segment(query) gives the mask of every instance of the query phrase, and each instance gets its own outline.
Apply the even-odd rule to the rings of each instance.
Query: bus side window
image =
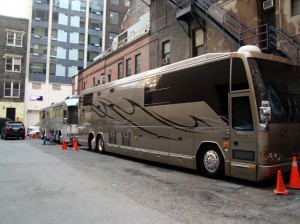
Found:
[[[250,131],[253,130],[253,124],[251,112],[250,102],[248,97],[246,96],[244,97],[238,97],[232,98],[232,128],[236,130],[246,131]]]
[[[67,110],[63,110],[63,123],[67,123]]]
[[[244,64],[241,58],[233,58],[232,61],[232,88],[231,86],[232,91],[238,90],[249,89],[249,87],[246,72]]]

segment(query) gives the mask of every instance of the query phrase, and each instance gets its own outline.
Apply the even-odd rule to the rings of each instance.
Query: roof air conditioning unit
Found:
[[[263,10],[267,10],[273,8],[274,6],[274,1],[272,0],[266,0],[268,1],[264,1],[263,4]]]
[[[100,83],[103,84],[104,84],[108,83],[109,79],[108,81],[108,76],[104,76],[106,75],[102,76],[101,77]]]
[[[165,65],[170,63],[170,61],[169,57],[162,59],[162,64]]]

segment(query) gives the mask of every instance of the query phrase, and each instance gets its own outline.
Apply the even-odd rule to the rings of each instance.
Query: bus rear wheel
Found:
[[[198,162],[201,173],[206,176],[210,178],[216,178],[221,177],[224,173],[224,160],[222,155],[218,147],[212,145],[208,145],[202,150],[199,157],[198,158]]]
[[[102,136],[98,136],[96,142],[95,152],[98,152],[102,154],[105,153],[104,146],[104,142]]]

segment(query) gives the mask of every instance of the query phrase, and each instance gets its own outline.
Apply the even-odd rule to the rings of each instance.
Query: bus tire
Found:
[[[104,146],[104,142],[102,136],[98,135],[100,136],[97,136],[95,151],[96,152],[100,153],[101,154],[105,153]]]
[[[220,177],[224,175],[224,159],[222,154],[217,146],[213,145],[206,145],[202,150],[198,158],[198,162],[200,170],[201,173],[206,176],[210,178],[216,178]]]
[[[90,136],[88,142],[88,151],[90,151],[94,150],[96,146],[94,137],[92,136]]]

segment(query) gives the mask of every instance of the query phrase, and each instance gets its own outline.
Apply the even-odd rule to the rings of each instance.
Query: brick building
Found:
[[[7,117],[13,120],[18,120],[23,121],[24,107],[25,77],[26,71],[26,58],[27,46],[28,24],[28,20],[3,16],[0,16],[0,88],[0,117]]]
[[[73,79],[73,88],[72,90],[73,94],[79,94],[81,90],[87,89],[105,82],[115,80],[133,75],[145,71],[149,70],[149,28],[150,17],[149,6],[143,1],[136,0],[131,1],[131,5],[123,21],[123,32],[120,34],[114,37],[114,42],[112,42],[112,46],[105,51],[95,60],[94,64],[80,71]]]
[[[78,84],[74,82],[78,93],[83,89],[90,88],[101,79],[101,75],[107,75],[111,81],[127,76],[125,75],[119,75],[119,64],[125,64],[127,48],[134,49],[140,49],[142,54],[141,63],[145,69],[152,69],[186,59],[207,53],[220,52],[231,52],[236,51],[243,45],[251,44],[259,46],[263,52],[284,56],[300,63],[300,0],[290,0],[286,1],[276,0],[257,1],[249,0],[240,1],[238,0],[166,0],[157,0],[147,1],[132,1],[129,11],[123,23],[128,27],[131,21],[136,20],[137,16],[134,12],[140,12],[146,9],[150,9],[150,32],[146,39],[143,39],[143,44],[138,40],[120,48],[99,60],[78,75]],[[118,36],[118,41],[122,40],[122,36]],[[148,46],[144,45],[148,42]],[[139,48],[142,44],[143,48]],[[149,55],[145,55],[148,51]]]

